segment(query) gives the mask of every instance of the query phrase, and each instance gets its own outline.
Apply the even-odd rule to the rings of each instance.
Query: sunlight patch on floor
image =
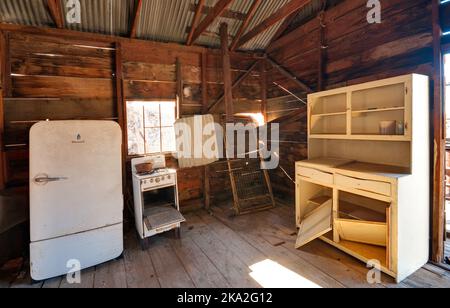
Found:
[[[271,260],[265,260],[254,265],[249,268],[253,271],[249,274],[254,280],[264,288],[321,288],[320,286],[313,282],[307,279],[275,262]]]

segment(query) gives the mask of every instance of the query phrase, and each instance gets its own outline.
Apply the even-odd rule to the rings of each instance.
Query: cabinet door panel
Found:
[[[322,205],[311,213],[302,221],[299,232],[296,244],[296,248],[299,248],[324,235],[332,230],[332,218],[333,204],[332,200],[329,200]]]

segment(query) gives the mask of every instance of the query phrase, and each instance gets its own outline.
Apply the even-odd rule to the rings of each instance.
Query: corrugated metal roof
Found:
[[[144,0],[142,10],[141,17],[137,31],[137,34],[139,38],[157,41],[182,43],[186,42],[187,38],[186,29],[191,25],[194,14],[190,9],[191,0]]]
[[[20,24],[24,25],[35,26],[53,26],[54,23],[47,9],[45,0],[0,0],[0,21],[4,23]]]
[[[134,1],[122,0],[79,0],[81,5],[81,24],[72,23],[68,23],[66,18],[64,18],[66,28],[73,30],[121,36],[125,36],[129,33],[130,17],[134,11]],[[61,0],[61,6],[65,17],[70,9],[66,5],[67,1]]]
[[[157,41],[182,43],[186,42],[189,29],[194,17],[194,10],[199,0],[143,0],[142,12],[138,25],[137,34],[138,38]],[[135,5],[135,0],[79,0],[81,5],[81,24],[69,24],[65,18],[65,28],[73,30],[121,36],[129,35],[131,20]],[[48,11],[45,0],[0,0],[0,21],[3,22],[36,26],[55,26]],[[221,23],[226,21],[229,25],[230,42],[242,25],[242,19],[219,17],[195,43],[215,48],[220,46],[219,28]],[[249,31],[291,0],[263,0],[248,28]],[[283,21],[279,23],[245,44],[241,49],[250,50],[256,50],[265,49]],[[230,5],[229,10],[244,15],[248,12],[254,0],[236,0]],[[313,0],[299,15],[297,21],[301,18],[315,12],[320,4],[321,0]],[[68,0],[60,0],[64,18],[69,10],[66,6]],[[219,0],[206,0],[206,7],[214,7]]]

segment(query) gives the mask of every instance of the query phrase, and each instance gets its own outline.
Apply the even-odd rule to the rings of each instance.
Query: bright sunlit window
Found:
[[[168,153],[175,152],[176,149],[174,125],[176,120],[176,103],[173,101],[128,101],[127,106],[128,147],[128,153],[130,156],[154,154]]]

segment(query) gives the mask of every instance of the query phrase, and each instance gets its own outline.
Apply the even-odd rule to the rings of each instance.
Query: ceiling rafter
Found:
[[[254,1],[246,16],[246,18],[243,22],[231,45],[230,50],[233,51],[236,49],[240,39],[247,29],[256,13],[262,2],[262,0],[254,0]]]
[[[59,0],[47,0],[47,4],[49,11],[50,14],[57,28],[61,29],[64,28],[64,21],[62,11],[61,4]]]
[[[191,41],[188,45],[192,45],[201,35],[202,33],[206,31],[209,26],[215,21],[217,17],[221,16],[222,13],[230,6],[233,1],[234,0],[219,0],[210,13],[210,14],[205,17],[195,30]]]
[[[205,5],[206,0],[199,0],[195,13],[194,17],[188,37],[187,41],[187,45],[192,45],[193,41],[194,33],[196,29],[202,15],[203,9]]]
[[[241,21],[245,21],[246,14],[239,11],[231,10],[232,9],[228,9],[223,12],[221,16],[225,18],[234,19]],[[202,10],[201,13],[203,15],[208,15],[213,9],[213,7],[205,5]],[[190,11],[195,13],[197,9],[197,5],[193,2],[190,6]]]
[[[248,42],[260,34],[266,31],[279,22],[285,18],[293,14],[301,9],[311,2],[311,0],[292,0],[282,7],[276,12],[270,16],[253,29],[243,36],[238,42],[237,47],[241,46]]]
[[[131,24],[130,34],[130,38],[136,38],[137,36],[137,30],[140,18],[141,12],[142,12],[143,0],[138,0],[134,13],[133,18],[133,20]]]

